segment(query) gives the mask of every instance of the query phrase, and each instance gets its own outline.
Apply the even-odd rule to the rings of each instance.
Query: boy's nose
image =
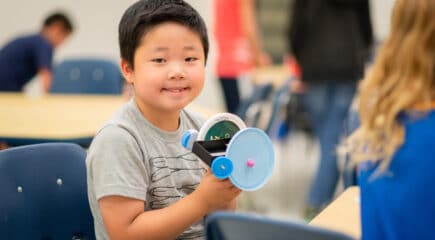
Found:
[[[174,63],[171,68],[169,74],[169,79],[175,79],[173,80],[180,79],[184,79],[186,76],[186,74],[181,64],[176,64]]]

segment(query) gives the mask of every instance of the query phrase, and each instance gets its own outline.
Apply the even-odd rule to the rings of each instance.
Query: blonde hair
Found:
[[[379,171],[381,172],[387,169],[394,153],[404,143],[405,131],[403,126],[398,120],[398,114],[412,108],[419,104],[430,104],[435,92],[434,66],[435,62],[435,0],[397,0],[393,11],[390,34],[380,50],[372,68],[361,83],[359,91],[358,108],[361,125],[346,141],[345,146],[346,152],[350,153],[351,159],[356,163],[364,161],[380,161]]]

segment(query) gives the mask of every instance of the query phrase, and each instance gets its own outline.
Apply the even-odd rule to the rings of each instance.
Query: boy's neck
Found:
[[[137,105],[142,115],[151,123],[156,127],[162,130],[167,131],[175,131],[178,129],[179,125],[180,110],[174,111],[176,112],[159,111],[155,109],[150,108],[142,104],[138,101],[136,101],[136,105]]]

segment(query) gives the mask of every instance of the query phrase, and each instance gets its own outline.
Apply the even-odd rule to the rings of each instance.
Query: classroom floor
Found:
[[[295,133],[284,141],[273,140],[275,153],[275,167],[274,172],[270,180],[264,187],[257,191],[251,192],[243,192],[239,199],[238,211],[244,212],[255,213],[279,219],[303,221],[303,213],[305,206],[305,200],[318,163],[318,143],[299,133]],[[340,182],[337,190],[337,194],[342,191],[342,185]]]

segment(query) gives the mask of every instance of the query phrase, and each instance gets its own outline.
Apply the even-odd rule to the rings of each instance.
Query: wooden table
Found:
[[[259,68],[254,69],[252,72],[252,76],[251,76],[254,84],[258,84],[271,83],[273,84],[274,88],[278,88],[282,86],[288,79],[289,77],[289,73],[285,66],[283,65],[270,65],[272,66],[267,66]]]
[[[358,239],[362,238],[361,237],[360,207],[360,192],[359,187],[350,187],[329,205],[308,224],[312,225],[317,226],[341,232],[345,233]]]
[[[5,141],[13,145],[22,145],[42,142],[59,141],[75,142],[86,147],[90,142],[98,130],[113,114],[121,105],[129,100],[121,96],[107,95],[71,95],[55,94],[39,96],[30,96],[20,93],[0,93],[0,141]],[[210,109],[206,109],[196,104],[191,104],[186,108],[200,113],[205,117],[209,117],[217,112]]]
[[[122,104],[126,102],[126,99],[120,96],[98,95],[48,95],[33,97],[18,93],[0,93],[0,138],[12,140],[24,140],[29,143],[41,141],[56,141],[88,138],[92,139],[96,132],[106,120],[108,120],[112,115]]]

